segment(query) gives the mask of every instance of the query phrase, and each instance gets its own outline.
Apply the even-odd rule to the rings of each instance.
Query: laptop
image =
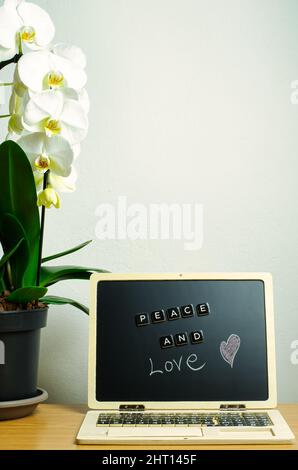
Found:
[[[91,278],[91,296],[89,358],[88,411],[77,436],[78,444],[176,444],[203,444],[288,443],[294,440],[294,436],[286,422],[277,409],[274,323],[273,312],[272,277],[266,273],[207,273],[201,274],[94,274]]]

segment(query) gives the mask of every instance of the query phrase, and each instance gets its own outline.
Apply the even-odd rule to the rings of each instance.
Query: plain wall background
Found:
[[[274,274],[279,402],[298,401],[298,367],[290,364],[291,342],[298,337],[297,207],[298,191],[298,106],[291,104],[291,82],[298,78],[298,2],[293,0],[40,0],[35,2],[47,9],[56,25],[56,40],[81,45],[88,57],[88,90],[91,98],[90,131],[77,164],[80,177],[77,192],[63,197],[62,209],[48,211],[45,252],[50,254],[95,237],[96,207],[103,202],[116,202],[118,195],[125,195],[130,203],[173,202],[196,202],[204,204],[204,245],[200,251],[185,251],[180,241],[94,241],[92,246],[64,260],[69,263],[103,267],[115,272],[176,271],[268,271]],[[39,385],[48,390],[51,401],[70,402],[87,402],[87,317],[72,307],[51,307],[48,326],[43,332]],[[77,281],[63,283],[51,289],[52,293],[73,297],[88,303],[88,283]]]

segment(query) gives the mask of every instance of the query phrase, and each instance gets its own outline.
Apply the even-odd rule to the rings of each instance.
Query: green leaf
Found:
[[[6,278],[6,282],[10,289],[22,287],[23,278],[29,262],[30,256],[28,241],[23,227],[16,217],[10,214],[4,214],[2,218],[3,223],[0,227],[0,237],[3,246],[4,254],[9,253],[15,246],[20,239],[24,240],[22,244],[10,258],[11,279]]]
[[[41,298],[46,294],[48,289],[44,287],[39,287],[31,286],[33,287],[28,287],[20,288],[11,293],[6,299],[10,302],[17,303],[21,304],[39,300]]]
[[[42,266],[41,270],[40,285],[48,287],[58,282],[65,280],[75,279],[79,279],[88,280],[94,272],[104,273],[109,271],[85,267],[71,266],[56,266],[46,267]]]
[[[70,249],[63,252],[61,252],[51,256],[43,258],[41,263],[45,263],[58,258],[68,255],[80,250],[91,243],[93,241],[91,240],[88,241],[83,243],[75,247]]]
[[[25,240],[24,238],[21,238],[18,242],[10,251],[6,252],[0,260],[0,294],[4,292],[5,291],[7,286],[6,285],[4,278],[4,269],[6,264],[17,251],[20,246]],[[11,269],[11,265],[10,263],[10,267]]]
[[[11,257],[17,250],[21,244],[24,240],[24,238],[22,238],[17,244],[14,248],[11,249],[8,253],[4,254],[2,258],[0,260],[0,269],[4,266]]]
[[[58,305],[62,305],[69,304],[77,308],[87,314],[89,314],[89,310],[87,307],[80,303],[72,299],[56,296],[47,296],[42,298],[41,297],[40,301],[46,304],[51,305],[49,304]]]
[[[25,239],[28,243],[24,243],[19,247],[18,254],[18,259],[22,259],[20,253],[24,250],[29,250],[30,255],[27,261],[26,269],[23,264],[18,270],[17,283],[15,287],[30,286],[36,284],[40,230],[39,213],[37,205],[37,200],[35,184],[32,169],[27,156],[18,144],[12,141],[6,141],[0,145],[0,186],[1,190],[0,205],[0,240],[5,252],[8,249],[10,237],[14,237],[14,233],[13,229],[5,230],[5,222],[4,218],[9,215],[17,219],[25,234]]]
[[[2,276],[0,271],[0,293],[2,293],[6,290],[6,286],[3,278],[3,273]]]

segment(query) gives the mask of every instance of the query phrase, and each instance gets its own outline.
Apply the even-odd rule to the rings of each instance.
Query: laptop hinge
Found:
[[[222,404],[221,406],[220,404],[220,409],[223,410],[241,410],[246,409],[246,405],[242,404]]]
[[[145,406],[140,404],[123,404],[119,406],[119,411],[134,412],[134,411],[141,412],[145,411]]]

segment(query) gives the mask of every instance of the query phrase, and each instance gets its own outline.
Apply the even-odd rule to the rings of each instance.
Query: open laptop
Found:
[[[271,275],[262,273],[200,274],[94,274],[91,279],[91,301],[89,355],[89,406],[92,410],[87,413],[77,437],[77,442],[81,444],[168,444],[287,443],[295,439],[293,434],[276,407],[276,387],[275,342]]]

